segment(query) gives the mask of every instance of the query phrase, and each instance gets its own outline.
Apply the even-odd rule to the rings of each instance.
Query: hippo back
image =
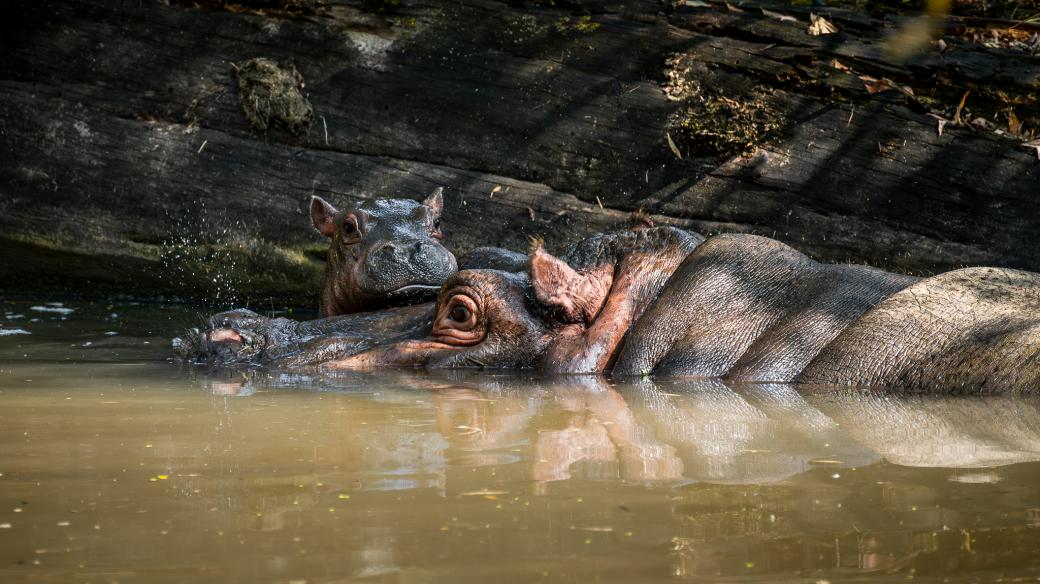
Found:
[[[638,375],[649,374],[731,378],[740,380],[790,382],[842,330],[879,301],[913,283],[915,279],[863,266],[819,264],[783,243],[763,237],[737,234],[716,236],[701,244],[677,269],[658,298],[634,326],[615,365],[614,375]]]
[[[822,351],[796,379],[800,382],[902,387],[915,390],[945,390],[965,388],[999,391],[1006,390],[1036,391],[1040,386],[1040,275],[1017,270],[993,268],[969,268],[941,274],[924,280],[886,299],[847,328]]]

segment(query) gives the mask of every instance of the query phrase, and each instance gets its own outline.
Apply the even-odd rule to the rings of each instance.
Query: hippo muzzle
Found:
[[[408,300],[411,304],[434,299],[442,283],[458,270],[455,256],[438,242],[432,240],[383,241],[368,252],[357,275],[357,288],[372,296],[381,296],[394,301]]]

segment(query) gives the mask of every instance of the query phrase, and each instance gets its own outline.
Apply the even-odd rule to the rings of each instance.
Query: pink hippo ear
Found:
[[[535,294],[540,302],[557,308],[568,323],[591,323],[598,313],[605,301],[611,284],[609,275],[598,271],[586,273],[577,272],[562,260],[546,252],[539,242],[530,255],[530,277]]]
[[[425,199],[421,203],[430,208],[432,212],[433,218],[435,220],[441,216],[443,209],[443,187],[438,187]]]
[[[318,196],[312,196],[310,206],[310,213],[313,226],[323,235],[330,238],[334,235],[335,229],[334,216],[338,211],[330,204]]]

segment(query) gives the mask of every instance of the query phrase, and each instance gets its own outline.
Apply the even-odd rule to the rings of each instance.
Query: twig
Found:
[[[971,92],[971,89],[967,89],[963,95],[958,106],[957,106],[953,120],[954,123],[959,125],[963,124],[961,117],[961,113],[965,105],[967,99]]]

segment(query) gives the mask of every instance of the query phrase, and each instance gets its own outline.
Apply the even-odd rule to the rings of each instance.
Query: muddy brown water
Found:
[[[752,582],[1012,582],[1040,580],[1040,400],[1014,397],[894,396],[879,392],[666,380],[619,383],[588,377],[549,379],[519,375],[400,372],[329,377],[252,372],[190,372],[169,361],[171,337],[201,319],[199,312],[176,306],[68,302],[62,305],[7,300],[0,307],[0,582],[653,582],[657,581]]]

